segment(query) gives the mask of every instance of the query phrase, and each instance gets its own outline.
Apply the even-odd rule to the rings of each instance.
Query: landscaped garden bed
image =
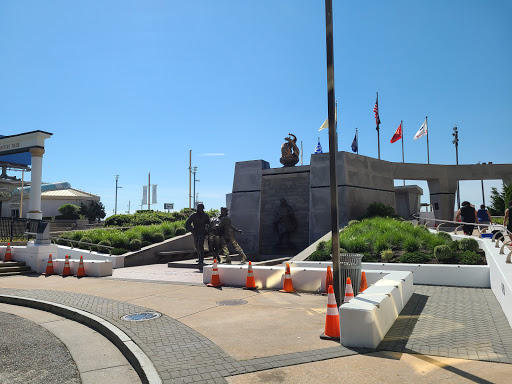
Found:
[[[465,238],[459,241],[453,240],[448,233],[440,232],[436,234],[431,233],[425,226],[415,226],[410,222],[399,219],[378,217],[374,217],[360,221],[355,220],[350,222],[348,226],[340,232],[340,253],[358,253],[363,254],[362,262],[399,263],[430,264],[451,264],[486,265],[485,253],[479,249],[478,242],[472,238]],[[316,250],[308,257],[308,261],[326,261],[331,260],[332,241],[319,243]]]

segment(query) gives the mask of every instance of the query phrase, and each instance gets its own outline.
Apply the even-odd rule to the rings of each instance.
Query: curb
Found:
[[[82,310],[63,305],[46,301],[10,295],[5,295],[1,294],[0,299],[1,303],[23,306],[50,312],[86,325],[100,333],[113,343],[122,353],[127,359],[139,376],[143,383],[148,384],[161,384],[162,382],[153,364],[149,358],[129,336],[117,327],[102,318]]]

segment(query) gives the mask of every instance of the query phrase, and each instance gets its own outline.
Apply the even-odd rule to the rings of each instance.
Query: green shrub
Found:
[[[332,248],[332,242],[330,245],[329,243],[324,241],[320,241],[317,245],[316,249],[317,251],[326,252],[330,253]]]
[[[365,217],[369,218],[374,217],[395,217],[397,216],[393,207],[382,204],[384,203],[378,202],[374,202],[368,206]]]
[[[152,241],[155,243],[163,242],[165,239],[165,237],[163,233],[159,232],[155,233],[154,233],[152,237]]]
[[[373,256],[368,253],[363,253],[362,262],[366,262],[370,263],[377,262],[379,261],[373,257]]]
[[[414,252],[418,250],[419,248],[419,241],[415,238],[411,236],[405,238],[403,244],[403,248],[408,252]]]
[[[319,251],[317,250],[313,252],[308,258],[309,261],[327,261],[332,259],[332,258],[330,254],[323,251]]]
[[[459,245],[459,249],[463,251],[471,251],[476,252],[479,248],[478,242],[474,239],[470,238],[463,238],[462,240],[461,238]]]
[[[400,258],[400,263],[405,263],[422,264],[428,262],[430,259],[430,257],[420,252],[411,252],[407,253],[404,253]]]
[[[385,250],[390,248],[390,245],[385,237],[386,236],[380,235],[382,236],[377,237],[374,242],[373,245],[373,250],[375,254],[378,254]]]
[[[132,251],[136,251],[141,249],[142,245],[142,241],[138,239],[132,239],[129,244],[129,250]]]
[[[477,253],[473,251],[465,251],[457,255],[457,258],[460,264],[473,265],[481,263],[482,259],[482,257]]]
[[[152,244],[151,242],[147,241],[142,241],[142,247],[146,247]]]
[[[72,220],[79,219],[80,215],[79,216],[79,211],[80,207],[76,205],[70,204],[64,204],[58,208],[58,210],[61,215],[61,219],[68,220]]]
[[[84,236],[80,239],[80,243],[78,243],[77,247],[83,249],[88,249],[93,246],[89,245],[91,244],[84,244],[87,243],[92,243],[92,241],[89,237],[85,236]]]
[[[109,253],[109,249],[108,248],[100,247],[100,245],[109,246],[110,248],[111,244],[110,241],[106,240],[103,240],[99,242],[97,247],[98,252],[103,253]]]
[[[446,232],[445,232],[439,231],[436,236],[442,239],[448,241],[446,242],[452,241],[451,235]]]
[[[448,245],[452,251],[453,252],[455,252],[460,249],[459,248],[460,241],[456,240],[452,241],[453,242],[448,243]]]
[[[439,261],[443,261],[451,259],[453,256],[453,252],[448,245],[439,245],[434,248],[434,255]]]
[[[387,262],[391,261],[391,258],[392,260],[394,254],[393,253],[392,249],[388,249],[381,251],[380,255],[382,259],[386,261]]]
[[[128,252],[128,250],[124,248],[115,248],[111,250],[111,254],[114,255],[121,255]]]
[[[348,222],[348,226],[349,226],[360,223],[360,221],[358,220],[352,220]]]
[[[340,254],[347,253],[349,252],[345,249],[343,248],[342,248],[340,248]]]
[[[183,227],[178,227],[175,232],[176,236],[180,236],[186,234],[187,232],[185,228]]]

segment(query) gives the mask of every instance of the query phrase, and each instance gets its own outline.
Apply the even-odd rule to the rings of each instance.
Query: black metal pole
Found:
[[[481,182],[482,192],[482,203],[485,207],[485,203],[484,188],[484,182],[482,178]]]
[[[196,209],[196,194],[195,190],[196,184],[196,171],[193,171],[193,208]]]
[[[341,286],[339,268],[339,230],[338,207],[337,174],[336,176],[336,158],[338,150],[337,139],[337,129],[335,120],[335,94],[334,77],[333,32],[332,0],[325,0],[326,30],[327,79],[328,101],[329,144],[330,182],[331,218],[332,250],[333,268],[333,288],[338,306],[341,305]]]

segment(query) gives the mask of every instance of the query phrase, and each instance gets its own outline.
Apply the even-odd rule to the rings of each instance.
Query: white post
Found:
[[[29,210],[27,214],[27,218],[34,219],[42,219],[41,202],[41,192],[42,170],[42,158],[45,151],[41,148],[31,148],[30,151],[32,157],[31,166],[30,200],[29,201]]]

